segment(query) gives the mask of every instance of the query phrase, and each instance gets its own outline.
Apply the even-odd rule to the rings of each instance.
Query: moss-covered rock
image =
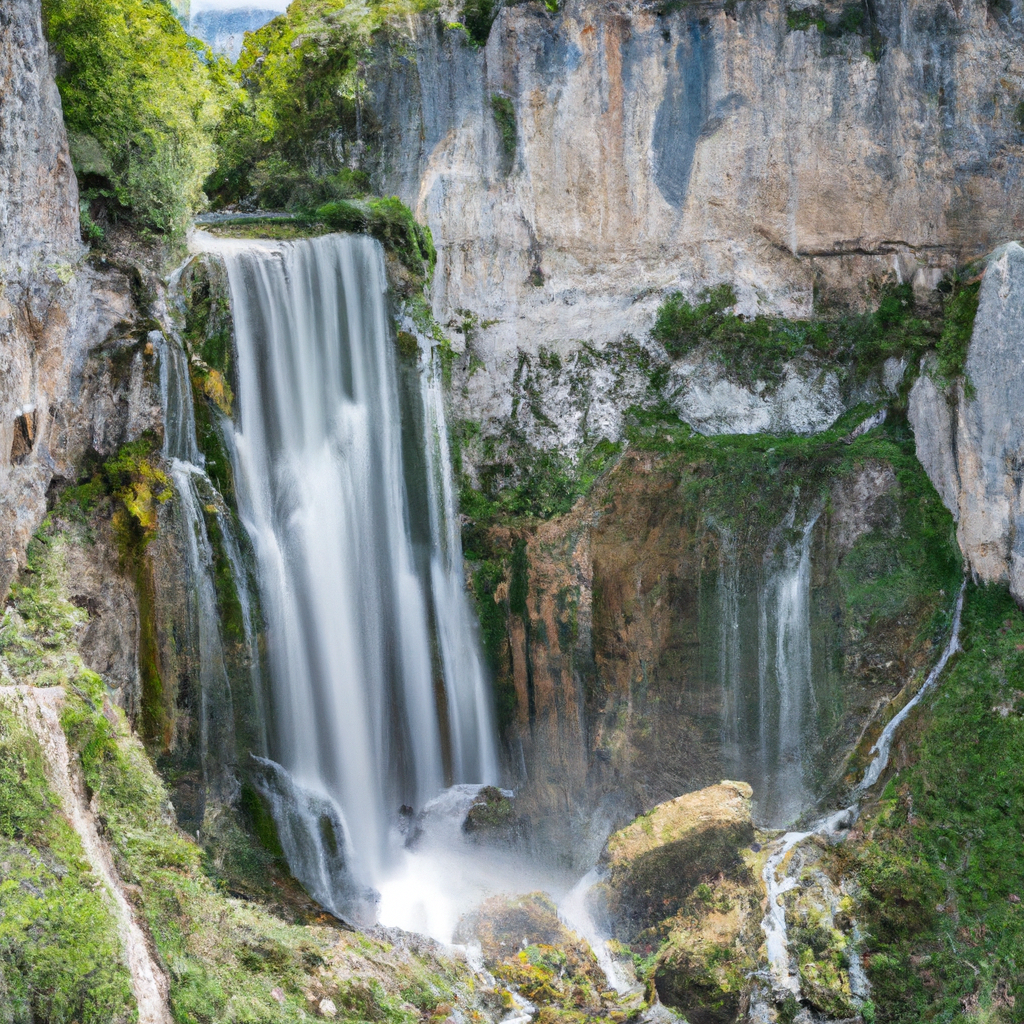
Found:
[[[525,895],[492,897],[460,921],[456,933],[456,941],[479,942],[485,965],[501,983],[543,1009],[540,1020],[581,1024],[600,1021],[622,1021],[637,1008],[626,1009],[613,991],[608,991],[605,977],[590,947],[560,921],[555,903],[544,893],[537,892]]]
[[[740,851],[755,841],[751,814],[752,788],[744,782],[725,782],[659,805],[610,837],[602,858],[608,868],[607,896],[609,911],[618,937],[629,940],[642,930],[674,914],[690,891],[708,877],[747,873]]]

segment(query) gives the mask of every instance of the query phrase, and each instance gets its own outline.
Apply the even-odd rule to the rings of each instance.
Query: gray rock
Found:
[[[1017,601],[1024,604],[1024,450],[1024,247],[1014,241],[996,250],[988,260],[966,366],[967,377],[974,390],[969,399],[958,384],[953,395],[946,395],[925,372],[911,391],[909,414],[915,433],[918,456],[939,493],[958,521],[958,542],[973,574],[981,580],[1008,582]]]

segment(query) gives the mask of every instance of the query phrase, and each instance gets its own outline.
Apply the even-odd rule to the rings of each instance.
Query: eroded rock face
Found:
[[[428,18],[413,25],[411,46],[374,66],[371,103],[383,131],[375,171],[382,194],[397,193],[430,225],[440,254],[432,298],[439,321],[458,323],[467,309],[479,319],[455,392],[459,412],[494,435],[524,407],[515,390],[520,358],[551,350],[564,362],[586,342],[599,351],[629,335],[644,341],[665,291],[680,289],[690,295],[720,280],[736,284],[741,314],[763,310],[804,317],[818,298],[858,301],[885,275],[933,287],[945,267],[1007,239],[1024,218],[1024,198],[1011,183],[1023,149],[1012,109],[1024,84],[1019,23],[979,4],[956,7],[943,0],[875,3],[867,23],[845,35],[791,27],[788,5],[746,3],[658,12],[628,5],[609,8],[574,0],[553,16],[535,4],[503,8],[482,51]],[[701,432],[814,431],[830,424],[845,406],[833,382],[788,380],[774,398],[729,382],[710,367],[672,367],[680,415]],[[611,383],[598,374],[587,377],[590,405],[560,402],[565,383],[537,392],[537,404],[557,431],[540,422],[534,440],[549,449],[566,436],[617,437],[617,416],[636,388],[630,380],[604,413]],[[494,95],[511,100],[515,123],[515,151],[504,149]],[[841,7],[826,5],[834,22]]]
[[[709,785],[724,776],[749,779],[755,790],[755,819],[762,825],[785,827],[825,792],[841,788],[846,757],[858,742],[865,724],[933,654],[926,625],[939,605],[951,601],[960,567],[950,541],[953,526],[923,472],[911,470],[913,440],[906,434],[904,465],[881,457],[859,458],[848,468],[819,477],[812,461],[788,467],[800,491],[772,492],[774,441],[764,439],[767,461],[754,470],[757,500],[776,507],[775,523],[741,510],[740,463],[728,456],[712,467],[693,449],[665,454],[632,450],[571,512],[526,529],[494,528],[491,551],[508,558],[508,575],[489,592],[477,589],[486,622],[494,621],[486,601],[502,615],[508,644],[498,651],[496,684],[515,704],[505,730],[511,769],[523,765],[515,784],[517,813],[530,818],[535,839],[576,852],[581,867],[597,855],[608,832],[672,795]],[[930,565],[913,562],[914,552],[931,543],[946,545],[941,580]],[[789,677],[779,675],[778,642],[788,646]],[[798,761],[804,765],[798,777],[786,773]]]
[[[966,364],[969,392],[960,384],[950,396],[925,373],[921,376],[911,392],[910,410],[919,458],[958,523],[957,534],[960,546],[974,574],[982,580],[1007,582],[1018,603],[1024,603],[1024,497],[1021,490],[1024,479],[1024,385],[1024,248],[1014,241],[996,251],[988,260]]]
[[[59,94],[54,82],[38,1],[9,4],[0,19],[0,250],[0,591],[5,593],[45,512],[47,491],[54,476],[77,481],[80,462],[88,450],[105,457],[146,429],[160,427],[159,399],[152,370],[130,330],[113,331],[134,316],[131,284],[124,273],[85,262],[79,231],[78,191],[69,156]]]

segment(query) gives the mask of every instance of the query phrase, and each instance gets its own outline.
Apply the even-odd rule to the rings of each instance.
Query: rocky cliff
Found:
[[[382,136],[375,170],[384,192],[397,192],[431,226],[439,248],[432,301],[441,323],[476,315],[466,411],[484,414],[484,430],[497,434],[510,409],[519,354],[551,349],[562,358],[585,342],[601,349],[629,334],[644,339],[664,291],[733,282],[742,313],[766,310],[802,316],[831,302],[871,301],[876,283],[887,276],[932,288],[945,270],[1020,233],[1024,208],[1016,185],[1024,152],[1016,105],[1024,86],[1017,8],[918,0],[857,8],[753,3],[597,6],[572,1],[555,15],[534,4],[502,8],[484,47],[425,18],[411,27],[411,39],[374,65],[370,89]],[[794,403],[803,413],[749,415],[758,397],[724,388],[706,372],[690,422],[704,430],[819,430],[842,411],[839,396],[827,386]]]
[[[917,439],[917,454],[958,523],[958,542],[978,580],[1007,582],[1018,603],[1024,603],[1024,513],[1021,490],[1024,461],[1024,427],[1020,416],[1024,371],[1024,249],[1014,241],[994,252],[988,260],[966,365],[966,380],[955,388],[941,389],[927,373],[921,376],[910,394],[910,413]]]
[[[154,388],[152,348],[131,322],[136,317],[130,274],[88,259],[79,237],[78,190],[69,155],[60,103],[37,3],[7,4],[0,19],[0,149],[0,307],[0,505],[0,591],[5,591],[24,560],[28,542],[46,511],[47,491],[54,477],[75,482],[88,452],[105,457],[147,429],[159,428],[159,398]]]

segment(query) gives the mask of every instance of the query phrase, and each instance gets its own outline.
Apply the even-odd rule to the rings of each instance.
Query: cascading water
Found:
[[[718,641],[715,653],[721,695],[723,751],[735,777],[754,779],[759,820],[768,825],[784,825],[796,819],[813,801],[805,777],[807,739],[814,734],[816,705],[811,638],[810,554],[816,514],[805,523],[796,540],[766,551],[761,582],[755,598],[744,596],[735,537],[725,528],[719,530],[719,565],[716,606]],[[743,629],[743,621],[756,615],[756,650],[752,649],[751,631]]]
[[[445,418],[440,356],[429,344],[421,346],[421,391],[424,413],[424,447],[426,456],[431,540],[431,586],[444,673],[449,689],[459,690],[447,705],[454,774],[457,778],[494,779],[498,771],[490,704],[477,639],[478,625],[466,593],[460,522],[451,467],[451,458]]]
[[[422,807],[450,782],[490,783],[497,777],[492,717],[463,586],[461,552],[437,381],[429,377],[423,385],[432,543],[429,592],[416,572],[401,444],[401,420],[394,353],[388,327],[382,250],[369,238],[332,235],[296,243],[202,240],[226,262],[235,332],[238,408],[230,444],[239,512],[255,550],[271,660],[274,718],[271,750],[279,765],[265,761],[261,786],[293,841],[289,859],[293,872],[335,913],[363,918],[367,911],[350,905],[352,887],[340,884],[341,860],[347,875],[381,886],[404,856],[394,834],[400,806]],[[443,669],[443,698],[435,690],[432,623]]]
[[[176,527],[186,566],[187,636],[191,642],[198,694],[199,751],[206,785],[214,791],[229,790],[233,783],[224,772],[209,773],[211,765],[220,770],[235,761],[234,715],[233,700],[219,623],[220,619],[214,577],[214,557],[202,509],[215,494],[202,466],[203,459],[196,446],[194,417],[186,356],[180,345],[160,338],[161,352],[160,367],[162,396],[166,419],[164,449],[177,498]]]

